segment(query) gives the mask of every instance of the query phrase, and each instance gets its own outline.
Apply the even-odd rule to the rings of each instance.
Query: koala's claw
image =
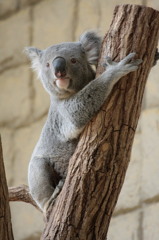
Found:
[[[132,72],[137,70],[139,65],[143,62],[142,61],[141,59],[132,60],[131,62],[131,59],[137,54],[135,53],[130,53],[129,55],[124,58],[124,59],[119,62],[119,66],[123,68],[123,71],[124,69],[127,73]]]
[[[130,71],[135,71],[139,68],[138,67],[142,62],[142,60],[141,59],[137,59],[133,61],[128,64],[125,65],[125,67],[129,68]]]
[[[139,65],[144,61],[142,59],[137,59],[133,61],[130,63],[137,66]]]
[[[137,54],[134,52],[127,55],[127,56],[120,61],[120,65],[124,65],[128,63],[129,61],[130,63],[130,60]]]

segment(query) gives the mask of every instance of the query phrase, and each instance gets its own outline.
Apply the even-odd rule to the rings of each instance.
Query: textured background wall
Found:
[[[112,18],[113,10],[116,4],[124,3],[143,4],[150,6],[159,10],[159,0],[121,0],[40,0],[0,0],[0,106],[0,131],[2,136],[4,156],[8,182],[9,186],[18,185],[23,183],[27,183],[27,167],[32,151],[37,140],[46,117],[49,105],[49,97],[45,92],[36,77],[31,71],[27,60],[22,51],[25,46],[35,46],[39,48],[45,48],[53,44],[63,41],[72,41],[77,40],[80,34],[87,29],[100,29],[102,34],[106,33]],[[159,126],[159,62],[158,65],[152,69],[147,85],[145,93],[142,112],[134,143],[131,160],[124,185],[111,224],[108,239],[115,240],[119,239],[126,240],[158,240],[159,232]],[[42,215],[30,205],[19,203],[11,203],[12,217],[15,239],[20,240],[39,239],[39,235],[43,228]]]

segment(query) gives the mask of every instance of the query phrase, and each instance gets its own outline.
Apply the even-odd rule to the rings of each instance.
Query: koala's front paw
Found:
[[[122,67],[124,71],[126,71],[128,73],[134,71],[135,71],[139,68],[138,67],[142,62],[142,60],[140,59],[132,60],[132,58],[137,54],[135,53],[131,53],[128,55],[122,60],[117,64]]]
[[[142,61],[141,59],[133,60],[132,60],[136,54],[137,53],[131,53],[128,55],[123,59],[120,62],[116,63],[118,62],[114,62],[110,59],[112,58],[106,57],[106,62],[108,70],[109,69],[114,69],[120,76],[120,77],[125,75],[129,73],[137,70],[139,65],[143,62]]]

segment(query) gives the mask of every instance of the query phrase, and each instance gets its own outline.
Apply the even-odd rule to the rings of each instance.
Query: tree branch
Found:
[[[9,190],[9,201],[20,201],[24,202],[29,203],[39,210],[40,211],[42,212],[40,208],[38,207],[36,203],[33,199],[30,193],[29,192],[29,187],[26,185],[21,185],[17,187],[10,187]]]

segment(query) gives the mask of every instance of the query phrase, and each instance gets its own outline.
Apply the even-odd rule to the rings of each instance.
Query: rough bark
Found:
[[[53,207],[51,208],[42,239],[57,240],[102,240],[106,239],[109,223],[121,189],[130,157],[133,140],[137,124],[141,109],[141,105],[146,81],[149,72],[153,64],[159,33],[159,13],[153,9],[142,6],[132,5],[122,5],[115,8],[113,20],[109,30],[104,39],[101,57],[98,65],[97,75],[102,73],[105,69],[103,66],[105,55],[109,56],[117,61],[131,52],[137,52],[137,58],[143,59],[142,65],[137,72],[130,74],[122,79],[114,88],[109,98],[98,114],[89,124],[85,129],[82,135],[76,151],[70,161],[68,174],[63,189]]]
[[[15,239],[13,237],[11,219],[10,210],[9,206],[8,191],[6,179],[4,166],[3,159],[2,147],[1,142],[1,138],[0,141],[0,240],[11,240]]]

